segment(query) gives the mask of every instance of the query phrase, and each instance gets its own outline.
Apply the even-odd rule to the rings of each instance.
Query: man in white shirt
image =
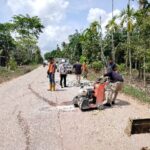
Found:
[[[60,77],[60,85],[62,88],[65,87],[67,87],[66,83],[67,71],[67,67],[65,63],[65,61],[63,58],[62,62],[59,67]],[[64,82],[64,86],[63,85]]]

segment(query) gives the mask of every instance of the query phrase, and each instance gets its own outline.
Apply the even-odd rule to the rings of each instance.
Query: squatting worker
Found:
[[[54,58],[50,58],[49,61],[48,69],[47,72],[49,79],[50,84],[49,85],[49,91],[55,91],[55,75],[56,65],[54,61]]]
[[[80,83],[82,70],[82,66],[77,60],[76,64],[73,65],[73,67],[75,70],[75,71],[77,82],[79,85]]]
[[[67,67],[65,63],[65,61],[63,58],[59,67],[60,77],[60,84],[61,88],[66,87],[67,87],[66,83],[67,71]]]
[[[109,90],[107,91],[111,91],[110,97],[107,99],[107,93],[106,95],[106,99],[107,103],[104,105],[109,106],[111,106],[111,104],[115,104],[116,96],[117,98],[118,93],[122,88],[124,80],[121,74],[119,74],[119,72],[117,70],[117,65],[113,65],[115,66],[112,66],[112,71],[109,72],[103,75],[109,77],[110,81],[109,85],[106,87],[106,91]]]
[[[86,78],[87,80],[88,69],[86,61],[84,61],[84,63],[82,65],[82,72],[83,78]]]

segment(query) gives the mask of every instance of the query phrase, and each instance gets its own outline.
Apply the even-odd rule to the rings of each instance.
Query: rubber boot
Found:
[[[55,84],[52,84],[52,91],[53,91],[57,90],[55,88]]]
[[[52,91],[52,84],[49,84],[49,88],[48,91]]]

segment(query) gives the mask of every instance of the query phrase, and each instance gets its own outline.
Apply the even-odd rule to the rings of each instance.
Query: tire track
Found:
[[[17,116],[18,121],[19,125],[20,126],[22,130],[26,140],[25,141],[26,145],[25,150],[30,150],[30,145],[31,141],[30,132],[29,126],[26,119],[22,116],[22,112],[20,110]]]

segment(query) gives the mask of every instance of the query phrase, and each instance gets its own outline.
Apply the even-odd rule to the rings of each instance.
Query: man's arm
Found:
[[[104,74],[104,77],[108,76],[109,78],[111,76],[112,72],[107,72],[109,73]]]

